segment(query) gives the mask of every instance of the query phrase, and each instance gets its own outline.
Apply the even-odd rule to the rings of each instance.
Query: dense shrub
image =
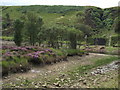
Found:
[[[64,54],[65,52],[67,56],[68,56],[81,55],[85,54],[86,52],[82,50],[72,49],[67,49],[63,50]]]
[[[120,37],[116,36],[112,36],[114,37],[111,37],[111,45],[114,46],[119,42],[119,39]]]
[[[3,76],[9,74],[7,73],[23,72],[29,70],[31,65],[37,65],[41,66],[42,65],[54,63],[62,61],[66,61],[67,60],[67,56],[80,55],[81,57],[84,53],[85,55],[85,51],[73,49],[57,49],[49,48],[51,49],[42,48],[37,46],[33,46],[19,47],[13,46],[15,47],[11,46],[2,46],[2,51],[3,57],[1,62],[0,62],[2,65],[3,70],[2,72]]]
[[[27,60],[28,59],[17,57],[12,57],[12,59],[10,58],[1,62],[0,63],[1,65],[2,63],[2,75],[4,76],[9,74],[10,73],[23,72],[24,72],[30,69],[30,65]]]
[[[88,39],[87,37],[87,43],[89,43],[91,45],[95,44],[94,43],[94,38],[89,37]]]

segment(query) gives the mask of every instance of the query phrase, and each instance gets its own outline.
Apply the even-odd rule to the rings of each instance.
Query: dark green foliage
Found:
[[[101,28],[103,25],[102,20],[103,10],[101,8],[93,7],[91,8],[87,8],[85,11],[85,24],[86,24],[95,29],[97,28]]]
[[[59,35],[59,28],[57,26],[53,26],[48,28],[46,34],[47,32],[47,36],[46,37],[51,47],[55,48],[55,44],[57,43]]]
[[[40,46],[46,39],[45,35],[46,33],[44,28],[43,28],[41,28],[39,32],[37,37],[37,41],[39,44]]]
[[[7,25],[7,21],[11,21],[17,18],[20,18],[26,22],[25,25],[26,27],[24,31],[25,32],[24,37],[25,43],[26,41],[28,42],[32,45],[39,43],[39,45],[41,45],[45,43],[52,47],[57,48],[64,46],[65,45],[60,42],[62,42],[66,41],[71,43],[65,43],[71,47],[72,48],[76,48],[76,46],[77,42],[81,43],[81,41],[86,42],[86,41],[87,38],[109,38],[110,34],[112,37],[112,34],[118,33],[119,29],[118,29],[120,25],[117,24],[115,20],[116,16],[117,18],[118,16],[119,9],[116,7],[111,8],[103,9],[97,7],[89,6],[85,7],[77,6],[42,6],[36,5],[34,6],[19,6],[3,7],[3,14],[2,16],[6,19],[4,20],[3,21],[3,29],[9,29],[5,31],[11,30],[12,33],[12,26]],[[73,33],[68,32],[70,28],[74,28],[78,30],[78,31],[82,31],[82,36],[76,38],[76,35]],[[44,27],[42,27],[43,22],[44,20]],[[15,13],[16,13],[16,15],[12,14]],[[42,16],[42,20],[41,17],[38,16]],[[87,37],[86,40],[85,38],[86,37]],[[116,32],[112,32],[113,31],[114,31]],[[70,35],[70,34],[71,34],[71,38]],[[24,13],[24,17],[23,15]]]
[[[70,6],[68,7],[60,5],[59,6],[53,5],[55,6],[49,6],[41,5],[43,6],[37,5],[31,5],[33,6],[29,6],[27,7],[23,6],[18,10],[22,12],[31,11],[37,11],[38,13],[42,12],[47,13],[58,13],[63,14],[70,11],[77,11],[85,9],[83,8],[85,7],[75,6]]]
[[[86,41],[87,38],[93,34],[93,32],[90,26],[85,24],[85,20],[86,16],[85,18],[85,13],[81,12],[78,12],[76,15],[76,20],[77,18],[76,22],[77,21],[74,26],[75,26],[75,28],[83,32],[84,36],[83,34],[83,38],[81,38],[81,41]]]
[[[14,31],[15,29],[14,37],[14,41],[17,46],[20,46],[22,42],[22,31],[24,24],[23,22],[18,19],[16,21],[15,19],[14,26]]]
[[[7,75],[12,72],[14,73],[19,72],[24,72],[30,69],[30,66],[27,59],[23,58],[16,57],[12,57],[12,59],[8,59],[8,61],[5,61],[5,60],[1,62],[0,63],[1,65],[2,63],[2,74],[3,76]]]
[[[6,12],[5,17],[3,20],[2,26],[4,29],[10,27],[11,26],[11,22],[9,13],[7,13]]]
[[[83,55],[87,52],[81,50],[75,49],[63,49],[65,50],[61,50],[68,56],[79,55]]]
[[[104,20],[108,18],[112,18],[114,20],[117,16],[118,18],[118,14],[120,11],[119,7],[111,7],[113,8],[108,8],[104,9],[103,18]]]
[[[82,31],[85,35],[90,36],[91,36],[93,32],[91,28],[92,27],[87,26],[89,25],[82,24],[78,24],[80,25],[76,25],[76,28]]]
[[[118,43],[120,42],[119,40],[120,36],[112,36],[111,39],[111,46],[115,46],[119,44]]]
[[[41,41],[45,41],[49,43],[47,44],[51,47],[55,48],[59,48],[60,47],[59,42],[61,42],[65,40],[66,37],[67,39],[66,32],[67,34],[66,27],[63,27],[59,25],[55,24],[56,25],[53,25],[49,27],[45,27],[45,26],[41,28],[41,30],[38,35],[40,35],[38,37],[40,42]]]
[[[94,38],[90,37],[88,38],[87,39],[87,43],[91,45],[95,44],[94,43]]]
[[[6,13],[6,18],[8,22],[10,19],[9,13]]]
[[[116,33],[120,33],[120,22],[119,20],[115,27],[115,31]]]
[[[37,38],[39,31],[40,30],[43,23],[42,18],[37,16],[37,15],[31,12],[29,12],[28,14],[27,12],[26,22],[25,26],[26,24],[26,33],[28,37],[26,38],[29,38],[29,42],[32,46],[33,45],[36,43],[38,38]]]
[[[120,34],[120,17],[119,19],[118,17],[114,20],[113,29],[116,33]]]
[[[81,31],[74,28],[68,28],[67,31],[68,36],[67,34],[68,37],[67,37],[70,42],[70,48],[72,49],[76,49],[77,47],[77,41],[81,41],[80,40],[82,36],[82,32]]]
[[[115,19],[119,16],[120,8],[118,7],[112,7],[114,8],[110,8],[104,9],[103,18],[102,16],[103,19],[104,27],[108,29],[109,30],[111,30],[113,26],[112,26],[114,23]]]
[[[76,19],[77,19],[75,24],[79,24],[77,25],[81,24],[84,24],[85,22],[85,13],[81,11],[79,11],[76,15]]]
[[[108,40],[109,42],[110,36],[111,36],[114,34],[114,30],[117,34],[119,32],[116,32],[120,30],[118,29],[120,25],[119,25],[118,21],[119,19],[116,20],[116,19],[118,16],[119,11],[120,9],[116,7],[104,9],[96,8],[97,7],[93,7],[91,8],[87,8],[85,11],[85,24],[89,25],[92,29],[90,32],[91,32],[93,36],[92,37],[96,38],[100,37],[98,38],[109,38]]]
[[[3,21],[2,23],[2,27],[3,29],[7,28],[8,25],[6,21]]]

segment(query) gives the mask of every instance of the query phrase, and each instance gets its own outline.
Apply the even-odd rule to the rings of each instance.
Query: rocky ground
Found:
[[[82,88],[80,87],[85,88],[118,88],[118,70],[120,61],[119,63],[119,61],[115,61],[107,65],[96,68],[92,70],[91,70],[87,73],[82,76],[79,76],[79,78],[76,82],[75,80],[74,84],[71,86],[75,88],[75,87]]]
[[[92,65],[94,60],[93,61],[93,57],[95,59],[106,57],[110,55],[98,54],[96,54],[90,53],[90,55],[81,57],[80,56],[68,57],[68,61],[64,61],[56,63],[56,64],[44,66],[45,67],[36,67],[30,70],[29,72],[23,73],[12,74],[7,77],[6,76],[3,80],[3,87],[12,87],[21,88],[19,87],[28,88],[28,87],[35,88],[62,88],[60,87],[68,88],[99,88],[97,87],[105,88],[103,87],[112,88],[117,88],[118,86],[118,64],[120,63],[119,61],[115,61],[107,65],[94,68],[86,72],[80,74],[76,73],[74,75],[74,79],[73,76],[69,75],[70,73],[68,72],[74,71],[76,67],[87,65]],[[112,85],[111,83],[112,81]]]

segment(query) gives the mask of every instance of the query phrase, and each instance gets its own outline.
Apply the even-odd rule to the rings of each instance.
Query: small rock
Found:
[[[35,86],[35,88],[38,88],[40,86]]]
[[[4,77],[4,79],[7,79],[7,77]]]
[[[59,80],[58,82],[53,84],[54,85],[58,87],[62,86],[59,84],[60,82]]]
[[[61,79],[62,83],[65,79]]]
[[[46,83],[41,86],[43,87],[47,87],[47,83]]]
[[[59,80],[59,78],[54,79],[57,80]]]

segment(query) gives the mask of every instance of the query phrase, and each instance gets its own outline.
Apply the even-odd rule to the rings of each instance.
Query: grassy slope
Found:
[[[7,9],[3,9],[2,16],[5,17],[5,14],[8,13],[10,14],[10,18],[13,20],[19,18],[23,15],[23,12],[27,12],[30,11],[35,13],[42,17],[44,22],[44,25],[50,26],[56,23],[61,21],[62,22],[69,24],[74,20],[71,20],[70,23],[68,19],[73,19],[75,18],[75,14],[80,11],[84,11],[87,8],[92,7],[94,6],[43,6],[45,5],[41,6],[37,5],[36,6],[32,5],[34,6],[8,6],[2,7],[5,8],[7,7]],[[107,35],[108,37],[109,35],[109,31],[103,30],[103,34],[102,32],[99,36],[96,37],[103,37]],[[117,36],[114,32],[113,34],[116,36]]]
[[[4,10],[3,11],[2,16],[4,17],[6,13],[9,13],[12,20],[13,19],[20,18],[22,16],[22,12],[24,11],[28,11],[26,12],[30,11],[34,12],[39,15],[43,17],[43,19],[45,22],[45,23],[49,21],[51,22],[55,22],[53,21],[58,19],[57,18],[61,17],[61,15],[65,14],[67,17],[72,15],[73,13],[74,15],[77,10],[84,10],[85,7],[75,7],[69,6],[71,7],[59,6],[52,6],[54,7],[49,6],[45,7],[46,6],[10,6],[8,7],[7,5],[8,8]],[[51,10],[55,8],[56,8],[55,10]],[[71,10],[73,8],[76,10]],[[64,13],[59,13],[62,12]],[[5,8],[4,6],[3,8]]]

